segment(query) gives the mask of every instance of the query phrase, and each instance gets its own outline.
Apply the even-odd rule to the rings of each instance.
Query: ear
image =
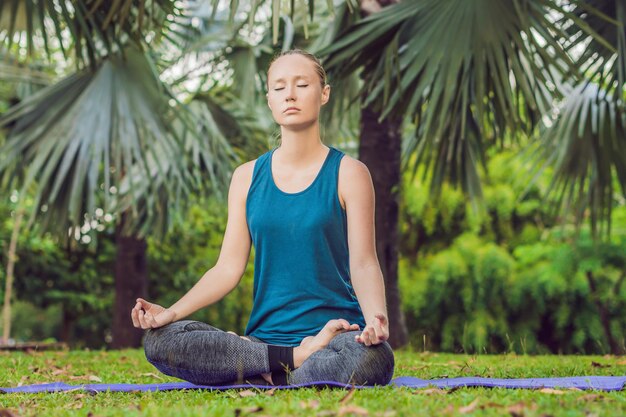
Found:
[[[322,105],[326,104],[329,100],[330,96],[330,90],[331,88],[329,84],[326,84],[323,89],[322,92],[322,99],[321,103]]]

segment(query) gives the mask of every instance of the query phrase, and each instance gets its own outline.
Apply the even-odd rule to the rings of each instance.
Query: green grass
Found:
[[[92,395],[83,391],[28,394],[0,394],[0,409],[7,408],[21,416],[56,416],[60,415],[93,416],[254,416],[377,416],[384,417],[417,415],[534,416],[593,416],[626,415],[626,391],[614,392],[563,390],[556,391],[468,388],[456,389],[449,393],[443,390],[379,387],[350,391],[341,389],[317,388],[265,391],[260,389],[216,391],[201,390],[127,393],[109,392]],[[96,383],[139,383],[178,382],[182,380],[163,375],[146,361],[142,350],[103,351],[35,352],[0,352],[0,388],[59,381],[71,384]],[[395,376],[405,375],[427,379],[447,377],[474,376],[511,378],[592,375],[626,375],[626,358],[611,356],[574,356],[462,355],[413,352],[409,350],[396,350]]]

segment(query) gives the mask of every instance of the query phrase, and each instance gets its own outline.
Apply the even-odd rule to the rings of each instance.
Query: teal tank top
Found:
[[[352,286],[350,278],[346,212],[340,205],[337,188],[340,161],[345,154],[332,146],[316,178],[306,189],[293,194],[281,191],[274,182],[271,169],[273,149],[263,154],[256,160],[246,202],[246,219],[255,250],[253,296],[253,306],[245,332],[270,344],[289,346],[298,346],[304,337],[317,334],[330,319],[343,318],[351,324],[358,323],[361,330],[365,327],[365,320]]]

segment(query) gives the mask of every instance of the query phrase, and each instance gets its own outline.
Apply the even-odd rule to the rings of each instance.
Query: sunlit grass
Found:
[[[581,391],[564,389],[551,391],[478,388],[464,388],[448,391],[441,390],[377,387],[351,391],[342,389],[316,388],[271,391],[262,389],[217,391],[199,390],[184,390],[153,392],[106,392],[93,395],[83,391],[29,394],[0,394],[1,407],[23,416],[56,416],[60,415],[123,416],[141,415],[154,416],[297,416],[301,415],[322,416],[364,415],[385,417],[410,415],[553,416],[591,416],[626,415],[626,395],[622,392]],[[181,382],[181,380],[163,375],[146,360],[141,349],[115,351],[72,351],[64,352],[0,352],[0,388],[60,381],[70,384],[105,383],[140,383]],[[569,356],[463,355],[414,352],[407,349],[396,351],[395,376],[413,376],[425,379],[466,376],[509,378],[572,376],[589,375],[626,375],[626,358],[613,356]]]

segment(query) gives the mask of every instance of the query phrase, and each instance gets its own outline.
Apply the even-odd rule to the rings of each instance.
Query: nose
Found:
[[[287,102],[291,100],[293,101],[296,99],[295,90],[296,92],[296,87],[286,87],[286,95],[285,99]]]

